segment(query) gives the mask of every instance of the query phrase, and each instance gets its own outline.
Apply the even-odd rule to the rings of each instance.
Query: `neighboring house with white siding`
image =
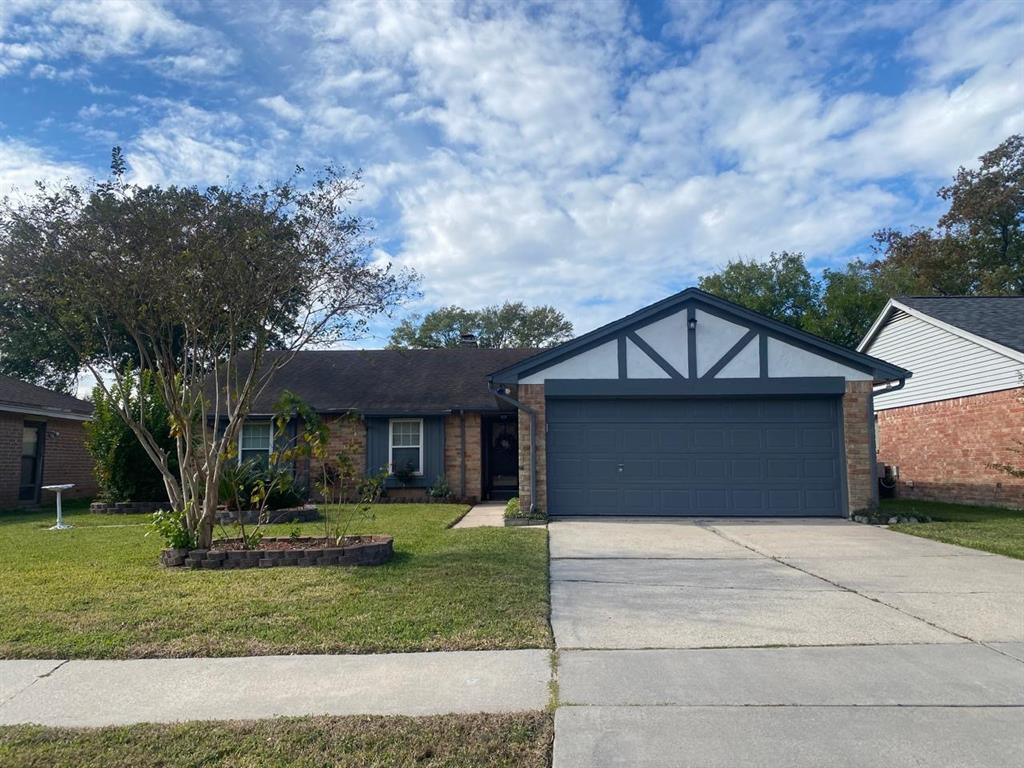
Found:
[[[1009,450],[1024,440],[1024,297],[901,297],[889,301],[857,349],[912,371],[914,375],[899,389],[877,392],[874,398],[878,462],[898,469],[897,495],[932,500],[1024,507],[1024,482],[994,468],[990,465],[1020,463],[1024,456]]]

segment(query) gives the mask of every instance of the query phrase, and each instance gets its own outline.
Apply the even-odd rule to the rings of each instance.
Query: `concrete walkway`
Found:
[[[842,521],[602,520],[555,521],[551,525],[552,624],[558,650],[559,707],[556,712],[554,768],[784,765],[792,768],[950,766],[1017,766],[1024,759],[1024,562]]]
[[[540,710],[549,700],[550,652],[545,650],[421,653],[369,655],[274,656],[237,658],[52,661],[0,661],[0,725],[32,723],[54,726],[83,727],[137,723],[213,719],[245,719],[306,715],[392,714],[415,715]]]
[[[484,527],[504,527],[504,513],[506,506],[506,502],[498,501],[487,501],[473,506],[461,520],[452,527],[456,529]]]

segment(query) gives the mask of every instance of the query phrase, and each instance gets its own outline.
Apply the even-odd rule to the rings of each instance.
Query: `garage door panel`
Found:
[[[801,442],[801,446],[806,449],[829,449],[833,447],[835,434],[833,430],[825,428],[805,428],[800,431]]]
[[[622,442],[621,447],[626,451],[631,453],[642,452],[649,452],[654,451],[657,447],[657,431],[647,428],[643,429],[636,427],[627,428],[622,431]]]
[[[736,481],[742,481],[759,480],[763,479],[763,461],[758,458],[753,458],[749,459],[733,459],[731,462],[731,478]]]
[[[762,431],[754,428],[731,428],[729,431],[729,446],[734,450],[738,450],[742,451],[762,448]]]
[[[792,400],[553,400],[548,401],[548,495],[551,514],[794,516],[840,515],[843,498],[837,399]]]
[[[693,475],[692,467],[693,463],[691,459],[670,459],[660,458],[657,463],[658,471],[658,477],[669,481],[670,482],[690,479]]]
[[[796,431],[790,427],[780,427],[768,427],[765,432],[765,447],[769,449],[793,449],[797,447],[799,443],[798,435]]]
[[[805,497],[805,505],[811,508],[828,508],[834,506],[838,506],[839,502],[838,492],[833,488],[829,488],[817,489],[809,488],[804,491]]]
[[[726,435],[721,428],[710,429],[701,427],[694,430],[694,448],[697,450],[713,450],[725,448]]]
[[[760,489],[744,488],[737,488],[732,491],[732,509],[739,509],[750,510],[750,514],[762,514],[766,511],[764,500],[765,495],[764,491]]]
[[[803,477],[810,479],[817,479],[838,480],[836,462],[828,459],[805,459],[803,462]]]

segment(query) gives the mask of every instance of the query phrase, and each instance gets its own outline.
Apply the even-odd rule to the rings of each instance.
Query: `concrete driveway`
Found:
[[[559,653],[559,707],[556,713],[555,768],[586,766],[887,766],[1015,766],[1024,763],[1024,562],[843,521],[827,520],[769,521],[594,519],[551,523],[552,624]]]

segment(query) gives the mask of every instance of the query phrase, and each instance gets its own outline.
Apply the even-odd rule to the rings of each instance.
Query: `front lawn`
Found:
[[[882,500],[882,513],[909,515],[922,515],[931,518],[933,522],[925,523],[892,525],[892,530],[1024,560],[1024,510],[1015,510],[903,499]]]
[[[296,567],[223,571],[166,570],[156,565],[161,543],[154,535],[146,536],[148,515],[94,515],[74,509],[65,518],[77,528],[61,532],[46,530],[53,521],[53,511],[0,515],[0,658],[114,658],[176,656],[213,656],[549,647],[546,531],[535,529],[447,529],[466,509],[458,505],[397,504],[376,506],[374,521],[354,525],[350,532],[393,534],[396,556],[388,565],[373,567]],[[268,535],[288,536],[293,525],[269,526]],[[304,534],[323,533],[322,523],[299,525]]]
[[[263,768],[276,765],[294,768],[348,767],[487,768],[544,768],[548,766],[553,733],[551,716],[545,712],[496,715],[454,715],[427,717],[315,717],[236,722],[196,722],[168,725],[143,725],[87,729],[61,729],[32,726],[0,727],[0,764],[8,768],[129,768]]]

